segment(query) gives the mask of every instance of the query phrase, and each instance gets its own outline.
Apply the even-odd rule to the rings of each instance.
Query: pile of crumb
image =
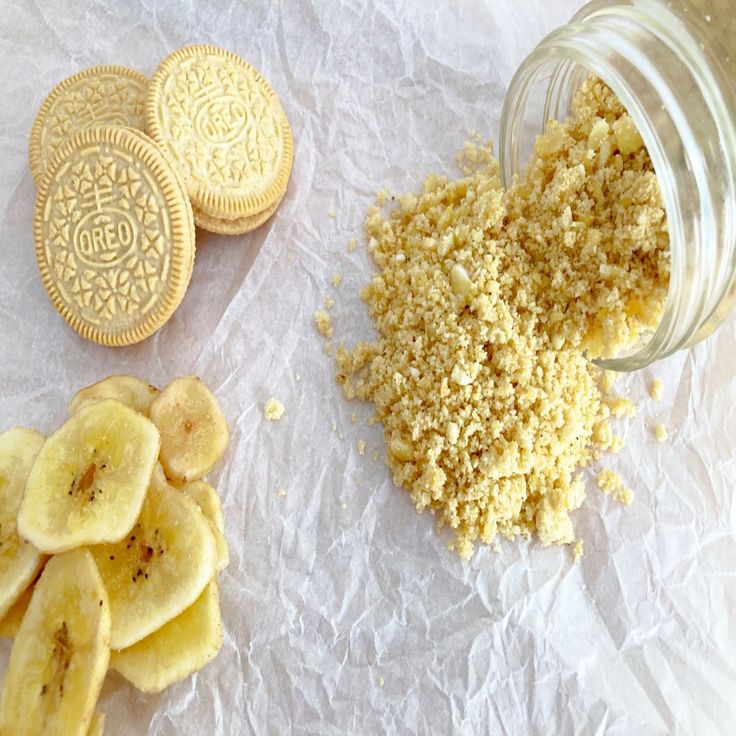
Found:
[[[384,212],[385,196],[369,212],[365,231],[379,272],[362,292],[379,335],[375,343],[338,350],[338,379],[347,398],[373,401],[385,432],[389,461],[396,483],[408,491],[419,512],[428,509],[455,532],[450,548],[469,558],[478,539],[489,544],[496,536],[537,535],[544,545],[575,540],[570,514],[585,499],[584,483],[578,471],[603,452],[621,447],[608,421],[612,413],[602,388],[606,376],[586,359],[616,353],[656,326],[662,311],[669,279],[669,249],[665,214],[652,164],[633,123],[608,88],[592,78],[578,92],[568,121],[550,123],[525,171],[505,193],[490,148],[467,144],[459,158],[463,179],[429,175],[420,193],[399,197],[394,208]],[[613,414],[630,415],[630,404],[616,400]],[[322,314],[317,325],[326,333]]]

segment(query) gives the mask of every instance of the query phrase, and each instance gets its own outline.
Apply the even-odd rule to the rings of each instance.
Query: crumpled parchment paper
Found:
[[[639,734],[731,734],[736,706],[736,458],[736,331],[733,319],[706,343],[618,384],[641,405],[639,417],[622,425],[627,447],[602,463],[619,471],[636,491],[635,504],[625,509],[589,485],[589,498],[574,519],[586,556],[575,566],[570,548],[543,549],[537,544],[501,542],[499,553],[483,548],[468,565],[444,548],[447,539],[435,536],[432,516],[417,516],[406,495],[394,487],[384,462],[380,427],[365,424],[371,408],[343,401],[311,316],[331,295],[337,344],[371,337],[370,322],[356,292],[373,270],[364,247],[349,255],[346,242],[361,235],[363,216],[378,188],[415,189],[429,169],[454,173],[454,155],[472,130],[496,138],[504,91],[516,67],[544,34],[571,18],[581,0],[395,0],[218,0],[214,2],[21,0],[6,5],[0,19],[0,138],[3,164],[0,176],[0,430],[21,423],[49,433],[64,420],[66,403],[78,388],[112,373],[134,373],[160,385],[182,373],[198,373],[216,392],[233,427],[230,450],[211,478],[223,496],[231,563],[220,579],[226,639],[219,657],[202,672],[156,696],[143,696],[111,672],[98,705],[107,715],[106,734]],[[240,53],[262,71],[278,92],[295,131],[295,166],[287,195],[274,220],[247,237],[198,236],[197,260],[189,292],[175,317],[152,339],[128,349],[107,349],[79,339],[54,312],[36,272],[31,229],[34,189],[26,160],[27,140],[37,107],[56,81],[88,65],[119,62],[151,74],[162,56],[191,41],[216,43]],[[273,395],[287,406],[281,422],[269,423],[262,416],[263,402]],[[655,375],[667,384],[662,404],[651,402],[646,392]],[[652,436],[655,421],[665,422],[672,438],[660,446]],[[1,641],[0,676],[6,669],[9,642]],[[365,457],[356,452],[359,438],[368,442]],[[344,276],[338,289],[330,284],[334,272]]]

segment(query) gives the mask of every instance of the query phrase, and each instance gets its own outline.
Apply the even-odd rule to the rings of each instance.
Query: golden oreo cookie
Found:
[[[194,245],[191,206],[175,173],[156,147],[143,136],[121,127],[95,127],[80,132],[52,158],[37,194],[34,227],[37,261],[46,290],[59,313],[82,336],[105,345],[128,345],[149,337],[169,319],[183,298],[192,272]]]
[[[200,45],[186,47],[175,52],[164,60],[152,78],[146,103],[146,130],[168,159],[182,173],[192,204],[198,212],[216,219],[234,219],[259,215],[273,205],[285,192],[292,165],[292,139],[290,126],[275,92],[255,69],[237,55],[213,46]]]
[[[117,125],[143,129],[148,79],[142,74],[126,67],[103,65],[81,71],[60,82],[45,99],[34,122],[29,145],[29,161],[34,181],[39,185],[49,161],[62,144],[66,142],[78,132],[91,126],[106,125]]]
[[[211,216],[193,208],[194,220],[196,225],[205,230],[214,233],[229,235],[245,234],[258,228],[271,218],[280,205],[282,197],[273,204],[262,212],[255,215],[241,217],[232,219],[218,218]]]

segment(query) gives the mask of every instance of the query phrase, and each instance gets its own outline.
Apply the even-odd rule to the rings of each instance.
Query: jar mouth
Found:
[[[667,296],[659,326],[623,355],[594,361],[599,367],[616,371],[633,371],[646,366],[701,338],[706,315],[711,314],[719,300],[716,291],[727,289],[727,280],[705,261],[718,242],[715,207],[708,176],[708,153],[694,132],[692,115],[676,82],[662,73],[654,50],[670,62],[669,54],[687,69],[693,64],[685,51],[668,43],[682,29],[679,20],[659,3],[640,0],[649,15],[628,5],[616,7],[616,14],[601,2],[584,8],[573,23],[549,35],[526,60],[511,82],[502,113],[499,157],[503,184],[507,187],[521,170],[522,146],[528,146],[524,162],[532,155],[533,139],[528,128],[541,135],[550,119],[562,120],[569,115],[572,98],[584,80],[593,74],[607,84],[628,112],[639,131],[654,166],[666,215],[670,244],[670,276]],[[704,215],[696,222],[683,211],[682,198],[689,195],[698,201]],[[692,282],[694,273],[706,273],[710,293]],[[702,115],[707,115],[711,109],[704,103]],[[656,21],[651,22],[651,11],[657,10]]]

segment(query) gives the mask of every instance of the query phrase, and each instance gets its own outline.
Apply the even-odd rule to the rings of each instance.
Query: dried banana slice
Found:
[[[4,618],[13,604],[28,587],[36,575],[43,561],[43,556],[33,545],[20,538],[17,529],[17,516],[27,478],[35,459],[44,443],[43,436],[31,429],[14,428],[0,434],[0,621]]]
[[[82,389],[76,393],[68,407],[70,415],[76,414],[81,408],[108,398],[115,399],[144,415],[148,417],[150,405],[160,391],[156,387],[136,377],[128,375],[113,375]]]
[[[30,602],[34,589],[33,585],[25,590],[23,594],[19,597],[0,621],[0,638],[12,639],[16,636],[23,618]]]
[[[174,380],[166,386],[150,406],[150,416],[161,434],[161,449],[160,460],[168,477],[182,481],[190,481],[202,478],[224,454],[229,438],[227,423],[217,400],[200,379],[193,376],[185,376]]]
[[[204,515],[212,525],[212,530],[215,537],[217,552],[217,571],[220,572],[226,568],[229,563],[229,551],[226,539],[224,535],[224,523],[222,509],[219,497],[215,489],[202,480],[189,483],[174,484],[175,487],[190,496],[198,505]]]
[[[109,661],[110,612],[107,596],[93,558],[87,550],[81,549],[56,556],[48,562],[36,586],[29,606],[13,644],[0,700],[0,733],[30,736],[86,736]]]
[[[46,441],[32,467],[18,515],[18,529],[20,534],[43,552],[57,553],[83,545],[119,541],[131,529],[140,511],[159,451],[160,441],[157,429],[151,421],[114,399],[107,399],[81,409]]]
[[[129,533],[121,542],[91,547],[109,597],[112,614],[111,648],[116,649],[127,648],[144,638],[178,615],[195,601],[216,572],[217,559],[216,544],[209,524],[193,500],[160,480],[155,472],[139,518]]]
[[[158,693],[173,683],[183,679],[202,668],[216,656],[222,644],[222,626],[217,582],[213,579],[204,590],[194,604],[152,634],[127,649],[111,652],[110,667],[118,672],[140,690],[147,693]]]

